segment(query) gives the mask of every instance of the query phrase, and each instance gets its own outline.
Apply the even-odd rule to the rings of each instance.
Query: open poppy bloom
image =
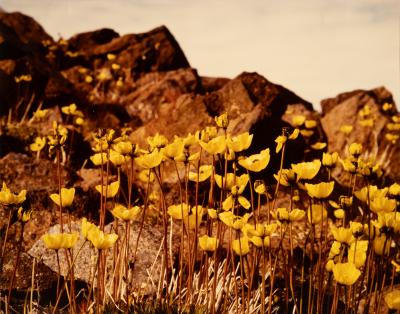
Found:
[[[240,152],[244,150],[248,149],[251,144],[253,136],[252,133],[250,136],[249,132],[245,132],[235,137],[232,137],[228,136],[226,143],[229,149],[235,152]]]
[[[107,186],[104,186],[98,185],[95,187],[98,192],[102,194],[102,196],[106,196],[107,198],[111,198],[115,196],[117,193],[119,189],[120,184],[119,181],[114,181],[116,182],[113,182]]]
[[[58,233],[56,234],[46,234],[42,236],[42,239],[45,245],[48,249],[58,250],[62,248],[66,249],[74,247],[78,239],[79,235],[76,233]]]
[[[185,203],[180,203],[182,204],[173,205],[169,206],[167,212],[172,218],[180,220],[189,215],[189,209],[190,209],[189,205]]]
[[[320,169],[321,165],[321,161],[316,159],[317,160],[315,160],[311,162],[305,162],[294,164],[292,164],[292,168],[294,172],[295,172],[297,176],[297,180],[305,179],[310,180],[308,179],[312,179],[316,176]]]
[[[211,175],[213,171],[213,166],[211,165],[202,165],[204,166],[200,166],[198,172],[189,172],[189,176],[188,177],[190,181],[201,182],[202,182],[208,179]]]
[[[248,239],[247,237],[241,237],[238,239],[236,239],[232,241],[232,248],[236,255],[242,256],[248,254],[250,250],[249,246]]]
[[[259,154],[255,154],[248,157],[247,158],[239,159],[238,163],[247,170],[255,172],[259,172],[267,167],[268,164],[270,160],[270,153],[268,148],[264,150],[262,150]]]
[[[95,226],[88,229],[87,239],[91,242],[94,247],[100,250],[103,249],[107,249],[112,247],[117,240],[118,239],[118,235],[114,233],[110,234],[106,234],[102,231],[96,226]]]
[[[202,235],[204,236],[199,237],[199,245],[202,250],[206,251],[211,252],[215,251],[218,247],[219,243],[219,240],[215,237],[211,237],[206,235]]]
[[[2,188],[0,192],[0,203],[4,205],[20,204],[24,202],[26,198],[26,195],[27,191],[25,190],[21,190],[19,194],[15,194],[10,191],[5,182],[3,182]]]
[[[350,286],[354,284],[360,276],[361,275],[361,271],[357,269],[355,265],[350,262],[346,262],[348,263],[338,263],[333,266],[333,274],[335,281],[336,281],[341,284]]]
[[[400,290],[398,289],[396,289],[386,293],[385,292],[384,299],[389,309],[399,311],[400,309]]]
[[[147,169],[151,169],[159,166],[163,160],[163,153],[158,150],[159,149],[155,149],[150,153],[144,154],[136,158],[135,157],[135,162],[141,167]]]
[[[138,206],[134,206],[128,209],[128,208],[120,204],[117,204],[112,211],[112,214],[116,217],[125,221],[131,221],[137,218],[139,215],[141,211],[141,208]]]
[[[305,183],[306,190],[310,197],[314,198],[323,199],[327,198],[333,191],[334,185],[334,181],[330,181],[332,182],[322,182],[317,184],[313,184]]]
[[[30,150],[34,152],[37,152],[42,150],[46,144],[46,137],[36,137],[34,143],[30,144]]]
[[[226,140],[224,135],[222,135],[214,138],[207,142],[199,141],[200,146],[206,151],[210,154],[213,155],[220,154],[224,152],[226,148]]]
[[[75,193],[75,189],[73,188],[68,189],[66,188],[61,188],[61,196],[60,198],[60,194],[51,194],[50,196],[51,200],[59,206],[66,207],[68,207],[72,205]]]

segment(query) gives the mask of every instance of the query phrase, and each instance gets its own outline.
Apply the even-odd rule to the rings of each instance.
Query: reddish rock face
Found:
[[[338,151],[341,156],[346,156],[348,145],[354,142],[361,143],[366,156],[376,157],[376,161],[382,166],[386,176],[394,180],[399,180],[400,166],[398,161],[400,157],[400,147],[398,142],[393,143],[386,138],[386,134],[389,133],[388,124],[393,123],[392,118],[396,113],[395,105],[391,110],[384,111],[383,106],[386,103],[393,104],[393,99],[391,93],[384,88],[378,88],[371,90],[358,90],[338,95],[337,97],[324,100],[321,104],[323,115],[321,122],[324,131],[328,141],[328,152]],[[345,134],[339,130],[344,125],[349,125],[354,128],[349,134]],[[343,172],[336,171],[336,179],[342,183],[346,182]]]

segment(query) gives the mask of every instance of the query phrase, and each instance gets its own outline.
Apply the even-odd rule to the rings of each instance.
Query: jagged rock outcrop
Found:
[[[385,135],[390,134],[400,134],[399,129],[396,130],[396,124],[393,120],[394,116],[398,115],[391,93],[384,88],[380,87],[372,90],[358,90],[341,94],[333,98],[328,99],[321,101],[322,113],[321,123],[327,138],[329,152],[337,151],[343,157],[347,155],[347,151],[348,145],[354,142],[361,143],[363,146],[364,155],[376,158],[376,161],[381,165],[386,177],[398,181],[400,178],[400,146],[397,141],[393,141]],[[346,183],[347,175],[338,169],[334,173],[337,180],[342,183]],[[344,126],[351,126],[352,130],[347,133],[340,130]],[[386,103],[392,108],[387,107],[383,108]]]

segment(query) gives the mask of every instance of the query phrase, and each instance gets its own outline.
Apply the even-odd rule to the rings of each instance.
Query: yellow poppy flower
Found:
[[[107,154],[105,153],[97,153],[90,157],[90,159],[94,165],[98,166],[107,163]]]
[[[107,186],[104,186],[98,185],[95,187],[98,192],[102,194],[102,196],[106,196],[107,198],[111,198],[115,196],[117,193],[119,189],[120,183],[119,181],[114,181],[116,182],[113,182]]]
[[[232,137],[228,136],[226,142],[227,145],[229,149],[235,152],[240,152],[244,150],[248,149],[251,144],[253,137],[252,133],[250,136],[249,132],[245,132],[235,137]]]
[[[333,260],[328,260],[325,267],[326,271],[331,272],[333,271],[333,267],[335,264]]]
[[[366,262],[368,246],[368,240],[359,240],[361,241],[356,241],[352,243],[351,243],[350,247],[348,251],[348,261],[354,264],[356,268],[360,268],[360,267],[364,266],[365,262]]]
[[[46,144],[46,137],[36,137],[34,143],[30,144],[30,150],[34,152],[37,152],[42,150]]]
[[[368,196],[370,201],[375,198],[385,197],[387,195],[388,189],[389,188],[378,189],[378,187],[373,185],[369,185],[368,187],[364,187],[360,190],[354,192],[354,195],[361,201],[365,203],[367,203],[368,199]]]
[[[339,158],[340,162],[342,165],[344,170],[352,174],[355,174],[357,169],[356,170],[356,165],[352,160],[347,158],[345,159],[344,160]]]
[[[278,226],[278,225],[274,223],[270,224],[259,224],[259,223],[254,226],[254,224],[248,224],[248,223],[242,228],[242,232],[248,236],[251,237],[251,236],[264,237],[272,235],[276,230]]]
[[[211,208],[210,207],[207,211],[210,218],[212,219],[216,219],[218,218],[218,214],[216,210]]]
[[[125,221],[130,221],[134,220],[138,217],[141,212],[141,208],[138,206],[134,206],[128,209],[128,208],[120,204],[117,204],[112,211],[112,214],[116,217]]]
[[[386,104],[385,102],[382,106],[382,108],[384,111],[388,111],[392,109],[393,107],[393,105],[386,102]]]
[[[309,196],[313,198],[324,199],[330,196],[330,195],[333,191],[334,187],[334,181],[329,181],[331,182],[322,182],[317,184],[313,184],[305,183],[305,187]]]
[[[324,149],[327,145],[326,143],[321,142],[317,142],[311,145],[312,150],[313,149],[316,150],[320,150]]]
[[[317,121],[315,120],[306,120],[305,122],[305,126],[307,129],[311,129],[316,127],[317,125]]]
[[[117,152],[123,155],[126,155],[130,154],[133,150],[132,143],[126,140],[122,140],[115,143],[113,145],[113,149]]]
[[[221,114],[221,115],[214,118],[216,123],[218,127],[226,129],[227,128],[229,123],[228,114],[226,111],[225,113]]]
[[[294,117],[293,115],[292,121],[292,125],[295,127],[299,127],[304,124],[304,123],[306,119],[307,118],[303,115],[295,115]]]
[[[160,135],[159,133],[155,133],[157,134],[153,136],[146,139],[151,149],[152,150],[159,149],[164,147],[168,144],[168,140],[167,139],[164,135]]]
[[[200,141],[199,143],[202,148],[210,154],[212,155],[221,154],[225,151],[226,147],[226,140],[224,135],[222,135],[214,138],[207,142]]]
[[[386,133],[385,136],[385,138],[393,144],[395,144],[399,138],[400,136],[396,134],[390,133]]]
[[[330,251],[328,257],[328,259],[332,259],[339,255],[341,251],[342,244],[340,242],[336,241],[334,241],[331,246]]]
[[[243,191],[249,180],[249,176],[246,174],[244,174],[240,176],[238,176],[233,173],[227,173],[224,177],[217,174],[215,174],[215,181],[219,187],[219,188],[227,190],[231,190],[234,185],[236,185],[242,187],[242,191]]]
[[[345,134],[350,134],[352,132],[353,128],[353,126],[351,125],[341,125],[339,130],[341,130],[339,131]]]
[[[327,212],[325,208],[320,204],[314,204],[307,210],[308,221],[313,224],[317,224],[321,222],[322,218],[324,220],[326,220],[327,214]]]
[[[213,166],[211,165],[204,165],[199,167],[199,171],[197,172],[189,172],[188,179],[189,177],[189,180],[197,182],[202,182],[208,179],[211,175],[213,171]]]
[[[96,226],[94,228],[90,228],[88,231],[88,240],[91,242],[94,247],[100,250],[105,249],[111,248],[117,240],[118,239],[118,235],[114,233],[110,234],[106,234],[102,231]]]
[[[180,203],[182,204],[173,205],[169,206],[167,212],[172,218],[180,220],[189,215],[189,209],[190,209],[189,205],[185,203]]]
[[[264,150],[262,150],[259,154],[255,154],[250,156],[246,158],[240,159],[238,162],[241,166],[250,171],[256,172],[260,172],[262,170],[266,168],[270,160],[270,153],[268,148]]]
[[[274,174],[274,178],[282,185],[285,186],[289,186],[295,183],[296,179],[296,173],[291,169],[282,169],[276,174]]]
[[[47,116],[48,112],[48,109],[44,109],[42,110],[38,109],[33,115],[34,118],[38,120],[43,119]]]
[[[361,271],[357,269],[355,265],[350,262],[346,262],[348,263],[338,263],[333,266],[333,274],[335,281],[336,281],[341,284],[350,286],[354,284],[360,276],[361,275]]]
[[[56,234],[46,234],[42,236],[42,239],[45,245],[48,249],[58,250],[62,248],[66,249],[74,247],[78,239],[79,235],[76,233],[58,233]]]
[[[201,131],[197,131],[195,135],[195,139],[196,138],[198,142],[203,142],[208,143],[209,141],[217,136],[218,131],[216,127],[212,126],[213,127],[207,127]]]
[[[352,155],[357,157],[358,156],[362,153],[362,144],[357,143],[353,143],[349,145],[348,152]]]
[[[386,238],[386,236],[382,234],[383,235],[375,236],[375,238],[373,240],[373,247],[375,254],[382,256],[383,255],[388,255],[390,250],[391,242],[390,240]]]
[[[81,116],[82,114],[82,112],[78,110],[77,109],[77,105],[74,103],[73,103],[68,106],[63,106],[61,109],[62,112],[67,115],[74,115]]]
[[[392,212],[394,211],[390,212],[377,212],[378,216],[377,220],[375,220],[371,221],[372,225],[376,227],[377,229],[381,230],[382,228],[391,229],[396,233],[400,233],[400,214],[397,212]]]
[[[345,243],[349,245],[350,244],[355,241],[352,230],[350,228],[346,228],[342,227],[331,226],[330,230],[335,240],[341,243]]]
[[[289,212],[287,208],[277,208],[275,212],[271,212],[272,217],[277,220],[281,223],[292,222],[301,220],[305,217],[305,213],[303,210],[297,209],[293,209],[293,210]]]
[[[399,196],[400,196],[400,184],[396,183],[392,184],[389,188],[388,193],[389,191],[389,195],[394,196],[392,197]]]
[[[173,159],[184,154],[184,144],[182,140],[183,139],[176,139],[175,141],[167,145],[163,151],[164,155],[169,158],[172,159]]]
[[[219,245],[219,240],[215,237],[211,237],[206,235],[202,235],[204,236],[199,237],[199,245],[202,250],[206,251],[211,252],[215,251],[218,247]]]
[[[155,180],[155,176],[153,172],[148,170],[143,170],[141,171],[140,171],[138,176],[139,180],[143,182],[144,183],[153,182]]]
[[[227,212],[223,212],[218,215],[219,219],[226,225],[236,230],[239,230],[243,228],[243,227],[247,222],[249,218],[249,214],[245,214],[243,217],[234,215],[231,211],[225,211]]]
[[[95,224],[91,223],[84,217],[81,222],[81,230],[82,236],[86,239],[88,238],[89,230],[93,228],[97,228],[97,226]]]
[[[18,210],[17,216],[20,221],[24,223],[28,222],[30,220],[32,212],[32,209],[25,211],[21,206]]]
[[[292,133],[293,134],[290,134],[288,138],[289,140],[293,140],[297,139],[300,132],[300,130],[296,128]]]
[[[5,182],[3,182],[2,188],[0,192],[0,203],[3,205],[22,204],[25,200],[27,191],[25,190],[21,190],[19,194],[15,194],[10,191]]]
[[[276,152],[277,154],[281,150],[283,146],[286,142],[287,141],[287,137],[285,135],[282,135],[278,136],[275,140],[276,144],[277,143]]]
[[[130,160],[130,156],[125,156],[122,154],[116,151],[112,150],[110,150],[110,160],[116,167],[120,166],[124,164]]]
[[[361,120],[360,119],[359,124],[364,127],[373,127],[374,125],[374,119],[372,118],[368,119]]]
[[[399,311],[400,309],[400,290],[398,289],[396,289],[385,293],[384,295],[384,299],[389,309]]]
[[[387,125],[386,123],[386,128],[390,131],[399,131],[400,129],[400,123],[388,123]]]
[[[108,53],[107,55],[107,59],[111,61],[116,59],[116,55],[111,53]]]
[[[365,117],[371,114],[371,107],[369,105],[365,105],[358,113],[360,117]]]
[[[324,165],[326,167],[332,167],[337,163],[338,159],[338,154],[339,153],[335,152],[331,154],[329,153],[323,153],[322,160],[322,165]]]
[[[305,162],[294,164],[291,166],[293,170],[296,174],[297,176],[297,180],[306,179],[311,179],[315,177],[319,171],[321,167],[321,161],[316,159],[317,160],[315,160],[311,162]]]
[[[396,200],[392,199],[387,198],[389,197],[381,196],[377,197],[375,196],[371,202],[370,205],[371,212],[372,211],[376,213],[381,212],[391,212],[395,210],[396,206]]]
[[[196,211],[196,207],[192,207],[191,212],[191,214],[185,217],[184,217],[183,221],[185,225],[188,230],[192,230],[196,229],[196,225],[198,227],[201,223],[202,222],[202,218],[205,212],[205,210],[202,206],[198,205]]]
[[[302,136],[306,137],[310,137],[315,133],[313,132],[315,131],[311,130],[302,129],[301,131],[300,129],[300,134],[301,132]]]
[[[249,246],[248,239],[247,237],[239,237],[241,238],[232,241],[232,248],[236,255],[242,256],[248,254],[250,250]]]
[[[158,150],[159,149],[154,149],[151,153],[145,154],[136,158],[135,157],[135,162],[141,167],[147,169],[151,169],[159,166],[161,163],[163,159],[163,153]]]
[[[339,209],[335,209],[333,212],[333,216],[334,214],[335,218],[339,219],[343,219],[346,214],[344,210],[340,208],[337,208]]]
[[[267,189],[263,181],[259,180],[256,180],[254,184],[254,191],[258,194],[265,194]]]
[[[68,189],[66,188],[61,188],[61,198],[60,196],[59,194],[51,194],[50,196],[51,200],[59,206],[66,207],[68,207],[72,205],[75,193],[75,189],[73,188]],[[61,199],[61,203],[60,200],[60,198]]]

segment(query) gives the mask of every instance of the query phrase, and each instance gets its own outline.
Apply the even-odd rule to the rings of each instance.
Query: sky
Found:
[[[383,85],[393,93],[398,109],[400,101],[400,1],[396,0],[214,0],[189,1],[185,0],[0,0],[0,7],[9,12],[20,11],[35,18],[55,40],[60,36],[67,38],[76,33],[107,27],[112,28],[121,34],[146,32],[160,25],[166,25],[174,35],[192,66],[197,69],[200,75],[232,78],[244,71],[257,72],[273,82],[284,86],[311,102],[317,110],[321,99],[333,97],[340,93],[357,89],[370,89]]]

